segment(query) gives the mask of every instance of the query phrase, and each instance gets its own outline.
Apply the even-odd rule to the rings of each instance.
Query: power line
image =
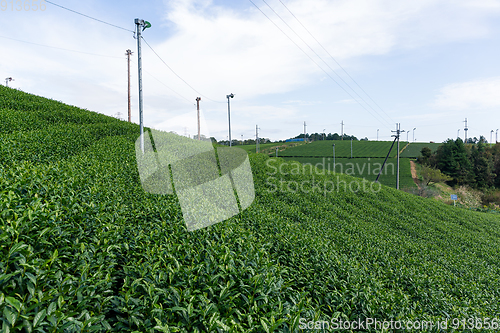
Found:
[[[355,95],[359,97],[362,101],[376,113],[378,114],[378,112],[361,96],[329,65],[307,42],[282,18],[266,1],[267,0],[262,0],[276,15],[305,45],[324,63],[342,82],[353,91]]]
[[[355,98],[340,84],[323,68],[306,52],[305,52],[303,48],[299,45],[289,36],[273,21],[251,0],[249,0],[276,28],[277,28],[296,46],[319,68],[333,81],[343,90],[364,109],[369,113],[376,119],[382,123],[383,122],[374,115],[362,104]]]
[[[395,122],[371,97],[357,82],[354,78],[352,78],[349,74],[340,64],[328,51],[302,23],[281,0],[279,0],[280,2],[287,10],[297,21],[308,33],[320,46],[332,59],[342,70],[361,90],[391,121]]]
[[[189,99],[179,93],[167,85],[157,78],[147,71],[143,69],[146,74],[147,74],[164,86],[177,95],[191,104],[195,105],[197,104],[192,103]]]
[[[172,69],[158,54],[143,37],[141,37],[142,39],[151,50],[160,60],[170,71],[182,81],[189,87],[199,95],[213,102],[220,103],[224,103],[225,105],[225,102],[220,102],[209,98],[202,94],[193,87],[185,80]]]
[[[87,15],[79,12],[60,5],[47,0],[45,1],[53,5],[69,11],[88,18],[107,25],[120,29],[134,33],[135,31],[118,26],[104,21]]]
[[[185,100],[190,104],[197,105],[190,100],[175,90],[169,86],[152,74],[143,68],[142,70],[148,75],[152,78],[154,79],[171,91],[177,95],[181,98]],[[133,65],[137,65],[137,60],[132,60],[132,62],[135,64]],[[144,41],[144,38],[143,39]]]
[[[0,36],[0,38],[3,38],[23,43],[35,45],[44,47],[49,48],[55,49],[72,52],[102,57],[112,58],[119,59],[123,59],[123,57],[112,56],[96,54],[92,53],[74,50],[63,48],[52,46],[37,43],[25,41],[8,37],[2,36]]]

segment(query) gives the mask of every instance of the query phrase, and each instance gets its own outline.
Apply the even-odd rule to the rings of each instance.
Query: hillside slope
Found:
[[[360,179],[354,177],[297,171],[293,163],[256,154],[250,156],[256,191],[255,202],[239,215],[202,230],[187,232],[176,196],[149,195],[142,190],[135,161],[134,142],[138,135],[138,126],[0,86],[0,119],[8,119],[9,125],[0,128],[0,318],[3,331],[9,332],[24,328],[28,331],[204,332],[228,331],[237,332],[297,332],[305,322],[316,320],[376,318],[380,320],[436,320],[498,317],[500,310],[500,222],[497,216],[466,211],[384,187],[379,189],[363,183],[357,193],[350,191]]]

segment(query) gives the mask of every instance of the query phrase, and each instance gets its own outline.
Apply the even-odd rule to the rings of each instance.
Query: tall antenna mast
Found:
[[[465,130],[465,139],[464,143],[467,143],[467,133],[468,129],[467,124],[467,119],[466,117],[464,122],[465,124],[464,132]]]

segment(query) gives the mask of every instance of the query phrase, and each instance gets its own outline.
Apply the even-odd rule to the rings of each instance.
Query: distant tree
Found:
[[[436,152],[435,166],[443,172],[453,178],[453,183],[460,184],[469,184],[473,178],[472,171],[472,166],[469,160],[463,141],[459,138],[456,140],[448,139],[443,145],[439,146]]]
[[[351,140],[352,137],[352,140],[357,141],[358,139],[354,136],[352,135],[350,136],[346,134],[343,135],[343,140]]]
[[[418,158],[418,162],[419,162],[424,165],[430,164],[429,163],[429,161],[432,155],[432,150],[428,147],[423,147],[421,150],[421,154],[422,156]]]
[[[470,148],[470,158],[473,168],[474,182],[473,187],[480,188],[487,188],[493,186],[495,182],[496,175],[494,171],[495,168],[492,154],[491,153],[492,149],[487,149],[487,142],[485,138],[481,136],[477,144]]]
[[[437,183],[451,181],[453,178],[447,175],[442,173],[439,169],[436,169],[423,165],[421,171],[421,177],[422,175],[424,185],[427,186],[431,184],[432,183]]]

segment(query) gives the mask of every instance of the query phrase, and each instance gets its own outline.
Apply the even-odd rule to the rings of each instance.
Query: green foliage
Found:
[[[286,181],[312,181],[312,174],[290,174],[290,166],[283,160],[254,154],[250,155],[256,190],[256,199],[251,207],[229,220],[195,232],[187,232],[176,196],[149,195],[141,189],[134,152],[137,126],[6,88],[0,86],[0,102],[17,130],[2,130],[2,139],[9,147],[2,147],[0,163],[0,323],[3,332],[25,331],[30,332],[299,332],[299,319],[315,320],[373,318],[424,320],[495,317],[500,311],[500,238],[498,217],[454,208],[382,186],[380,192],[340,190],[325,194],[307,185],[308,194],[269,190],[268,179],[274,170],[268,164],[271,159]],[[52,105],[55,111],[65,109],[65,118],[52,117],[48,108],[45,123],[23,121],[37,112],[4,102],[14,100],[20,105]],[[331,180],[332,175],[315,175],[317,181]],[[338,175],[341,180],[351,182],[359,178]],[[74,138],[62,129],[67,126],[74,132]]]
[[[439,147],[436,152],[436,165],[443,173],[452,177],[455,184],[466,184],[470,183],[473,176],[472,173],[472,167],[467,155],[467,152],[463,142],[460,138],[456,140],[449,139]]]
[[[477,143],[473,144],[464,145],[461,139],[453,140],[449,139],[437,149],[435,153],[426,158],[421,158],[419,162],[427,163],[453,178],[452,184],[463,184],[468,185],[474,188],[485,189],[495,186],[500,187],[500,144],[490,145],[486,144],[483,136]]]
[[[426,187],[432,183],[437,183],[451,181],[453,178],[449,176],[444,174],[438,169],[436,169],[422,165],[421,168],[421,175],[423,179],[423,183]]]

